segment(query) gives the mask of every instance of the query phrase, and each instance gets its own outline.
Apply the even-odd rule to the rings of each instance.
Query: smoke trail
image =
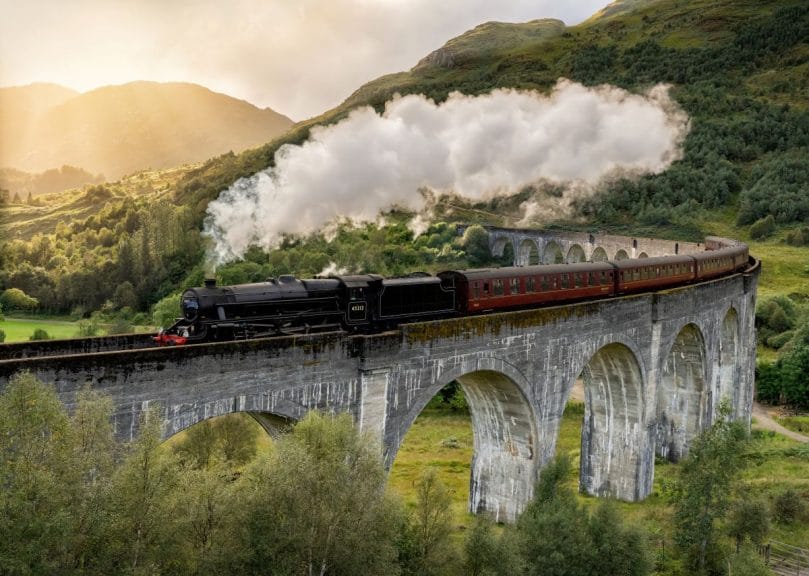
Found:
[[[220,263],[240,256],[250,244],[273,247],[284,233],[312,233],[338,217],[368,222],[393,205],[418,212],[425,206],[430,191],[437,193],[453,192],[473,201],[519,191],[522,187],[540,181],[568,184],[579,194],[616,170],[635,174],[660,172],[681,155],[680,145],[688,130],[688,116],[669,98],[667,86],[658,85],[642,96],[609,86],[590,88],[562,79],[549,95],[500,89],[476,98],[454,93],[441,105],[417,94],[389,100],[382,115],[368,107],[357,109],[336,125],[313,128],[309,140],[300,146],[285,145],[276,152],[275,167],[236,182],[207,207],[206,232],[215,241],[215,257]]]

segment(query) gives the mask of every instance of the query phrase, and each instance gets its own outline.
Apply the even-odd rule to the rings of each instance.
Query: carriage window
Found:
[[[604,271],[600,272],[600,283],[601,285],[605,285],[608,283],[607,280],[607,275]]]
[[[579,273],[575,273],[574,278],[575,276],[575,285],[577,288],[583,286],[583,274]]]
[[[473,283],[473,299],[479,299],[480,297],[480,283],[477,281]]]
[[[483,289],[484,296],[488,295],[489,291],[489,284],[488,282],[484,282]]]
[[[660,272],[661,272],[659,267],[657,267],[656,270],[656,276],[660,277]]]
[[[569,281],[568,274],[561,274],[561,288],[566,290],[569,286]]]
[[[543,292],[549,290],[549,284],[548,277],[543,275],[542,277],[541,275],[541,289]]]
[[[503,280],[493,280],[493,294],[496,296],[502,296],[504,293],[504,287]]]
[[[593,286],[597,285],[597,281],[596,274],[595,272],[590,272],[588,278],[588,284],[589,286]]]
[[[513,294],[518,294],[520,291],[520,285],[519,278],[512,278],[510,281],[510,293]]]
[[[535,278],[533,277],[529,277],[527,278],[526,279],[526,292],[529,293],[535,292]]]

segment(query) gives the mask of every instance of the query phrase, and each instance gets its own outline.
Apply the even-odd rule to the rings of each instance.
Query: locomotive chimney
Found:
[[[211,288],[215,288],[216,286],[216,280],[213,278],[206,278],[204,282],[205,287],[210,289]]]

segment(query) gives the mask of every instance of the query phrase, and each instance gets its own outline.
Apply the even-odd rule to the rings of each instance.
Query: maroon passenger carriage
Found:
[[[403,278],[387,279],[371,274],[300,280],[291,276],[271,278],[259,283],[220,287],[210,280],[201,288],[188,288],[181,298],[182,317],[170,328],[159,333],[155,340],[160,344],[169,345],[340,329],[352,332],[376,332],[405,323],[503,310],[512,310],[657,290],[710,279],[747,269],[749,256],[746,244],[709,236],[703,252],[609,262],[544,265],[445,271],[435,276],[419,272]]]

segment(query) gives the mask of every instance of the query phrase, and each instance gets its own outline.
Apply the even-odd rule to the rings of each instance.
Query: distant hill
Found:
[[[125,174],[149,168],[158,169],[204,160],[232,150],[236,152],[268,142],[286,131],[293,123],[290,119],[270,109],[260,109],[247,102],[188,83],[133,82],[128,84],[104,87],[82,94],[58,86],[37,84],[25,87],[0,88],[0,166],[30,172],[41,172],[67,165],[78,167],[94,174],[102,174],[109,180],[117,179]]]

